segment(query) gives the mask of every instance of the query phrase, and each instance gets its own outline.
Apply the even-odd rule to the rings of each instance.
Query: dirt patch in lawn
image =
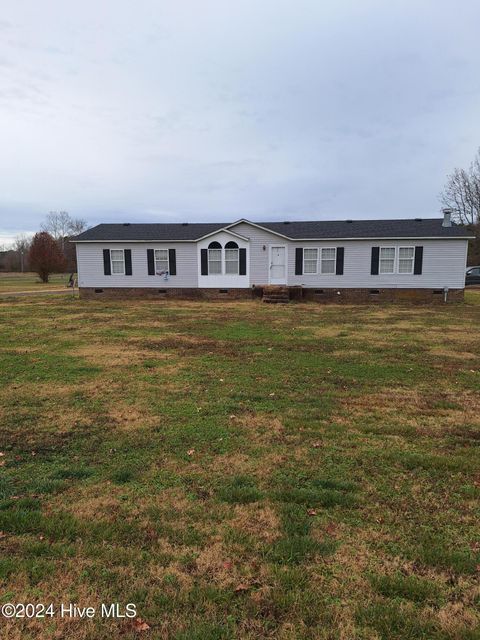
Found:
[[[132,347],[127,343],[106,345],[102,343],[96,343],[78,347],[71,351],[71,355],[78,356],[86,359],[88,362],[105,367],[118,367],[120,366],[140,364],[144,361],[152,357],[151,351],[146,349],[140,349],[134,346]],[[163,358],[167,357],[166,354],[156,354],[156,358],[160,356]]]
[[[243,505],[236,505],[233,518],[229,523],[231,526],[261,542],[270,544],[280,537],[281,533],[280,521],[276,512],[271,506],[255,503]]]

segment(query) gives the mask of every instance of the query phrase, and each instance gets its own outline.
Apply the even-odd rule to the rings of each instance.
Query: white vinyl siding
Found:
[[[287,284],[291,286],[302,286],[312,288],[332,287],[345,288],[444,288],[464,288],[465,279],[467,243],[465,239],[446,238],[432,239],[393,239],[389,241],[367,239],[349,240],[345,239],[322,241],[286,240],[267,231],[253,227],[244,221],[231,228],[250,239],[250,284],[259,286],[268,283],[268,255],[269,245],[288,244],[288,269]],[[423,246],[423,263],[421,275],[403,274],[387,274],[371,275],[371,259],[372,247],[381,245],[390,247]],[[295,274],[295,248],[332,248],[333,241],[337,247],[344,247],[344,275],[331,274],[327,279],[320,274],[307,276]]]
[[[318,266],[318,248],[305,248],[303,252],[303,270],[304,274],[317,274]]]
[[[162,274],[169,271],[169,262],[168,249],[156,249],[154,253],[155,255],[155,274]]]
[[[80,287],[106,288],[111,287],[140,287],[151,288],[152,286],[164,288],[198,288],[198,267],[197,248],[195,243],[179,243],[169,242],[168,245],[159,242],[155,243],[96,243],[80,243],[76,245],[78,270],[78,282]],[[152,276],[148,275],[147,249],[176,248],[177,275],[168,277],[168,279],[158,278],[158,283],[152,284]],[[112,252],[120,248],[131,249],[132,265],[132,277],[120,274],[109,276],[104,274],[103,259],[103,249],[108,249]]]
[[[462,239],[434,239],[362,240],[290,241],[242,222],[231,230],[250,238],[249,243],[233,238],[242,247],[247,247],[247,276],[222,275],[215,278],[200,275],[200,249],[207,248],[212,238],[197,243],[167,242],[140,242],[136,243],[90,242],[76,244],[79,287],[105,288],[112,287],[152,287],[152,277],[148,276],[147,259],[147,249],[176,248],[177,275],[161,282],[161,288],[232,287],[245,287],[268,284],[269,268],[269,245],[288,244],[288,266],[287,285],[317,288],[439,288],[463,288],[465,281],[467,240]],[[383,241],[384,245],[399,248],[423,246],[423,263],[421,275],[405,274],[401,273],[370,275],[372,247],[381,246]],[[320,273],[308,276],[295,274],[295,248],[331,248],[333,243],[345,248],[344,275],[332,274],[325,278]],[[116,250],[126,248],[131,249],[133,276],[120,275],[108,276],[104,274],[103,249]],[[225,233],[218,238],[223,246],[233,237]]]
[[[110,251],[111,267],[111,271],[112,275],[124,275],[125,271],[124,250],[119,248],[119,250],[115,249]]]
[[[264,284],[268,284],[270,274],[269,247],[288,244],[288,241],[281,237],[272,233],[252,226],[244,222],[242,222],[232,228],[232,231],[250,239],[249,246],[249,262],[250,284],[254,284],[259,285]],[[287,258],[289,260],[293,253],[289,251]]]
[[[200,288],[219,289],[250,288],[250,266],[249,241],[236,234],[225,231],[220,231],[201,240],[196,243],[199,267],[198,280]],[[240,256],[242,249],[246,253],[246,273],[240,276]],[[205,249],[207,253],[208,272],[202,275],[201,271],[202,253]]]
[[[288,256],[288,285],[312,288],[365,288],[369,289],[390,288],[429,288],[433,289],[454,288],[464,288],[467,241],[462,239],[421,239],[417,240],[393,240],[388,243],[390,247],[406,247],[406,241],[409,246],[423,246],[423,254],[422,275],[394,273],[371,275],[372,247],[381,246],[381,242],[373,240],[342,240],[336,243],[344,248],[344,275],[333,274],[326,276],[319,272],[317,275],[295,274],[295,249],[299,247],[305,250],[309,244],[308,240],[290,242]],[[309,243],[311,247],[322,248],[322,243],[317,240]],[[324,248],[332,247],[332,240],[323,243]],[[260,280],[252,280],[252,284],[263,284]],[[241,231],[246,235],[246,229]],[[252,264],[252,270],[257,267]]]
[[[336,268],[336,248],[330,248],[322,248],[321,253],[321,274],[335,274]]]
[[[379,260],[379,274],[393,274],[395,271],[395,257],[396,251],[395,247],[380,247]]]
[[[414,261],[415,249],[412,245],[412,247],[399,247],[398,266],[398,274],[413,274],[414,270]]]

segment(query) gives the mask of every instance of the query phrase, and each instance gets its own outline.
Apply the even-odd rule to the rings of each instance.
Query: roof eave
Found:
[[[249,240],[250,239],[240,234],[234,232],[229,229],[230,225],[226,226],[228,227],[223,227],[216,230],[198,238],[193,241],[197,242],[201,241],[222,232],[224,232],[234,236],[238,238],[248,242]]]
[[[450,240],[461,239],[465,240],[474,239],[476,236],[429,236],[425,235],[423,236],[374,236],[366,237],[368,236],[356,237],[330,237],[308,238],[296,238],[288,237],[288,239],[294,242],[315,241],[322,241],[339,240],[344,241],[351,240],[428,240],[426,239],[435,240]]]
[[[268,228],[258,224],[252,222],[246,219],[242,218],[224,228],[227,229],[242,223],[245,223],[253,227],[257,228],[286,239],[293,240],[291,237],[272,230]]]
[[[335,236],[325,237],[295,238],[276,233],[265,228],[265,230],[293,242],[322,241],[329,241],[333,240],[338,241],[385,240],[471,240],[476,238],[473,235],[465,236],[391,236],[338,237]],[[69,240],[73,243],[145,243],[166,243],[170,242],[181,243],[195,243],[208,238],[222,231],[248,242],[250,240],[246,237],[235,233],[226,229],[222,229],[196,239],[185,240],[175,239],[146,239],[142,240],[124,239],[118,240],[108,239],[96,240],[92,239],[80,240]]]
[[[194,243],[198,241],[197,239],[182,240],[178,239],[145,239],[141,240],[125,239],[116,240],[110,239],[94,240],[96,239],[74,240],[73,239],[69,242],[78,243],[152,243],[159,242]]]

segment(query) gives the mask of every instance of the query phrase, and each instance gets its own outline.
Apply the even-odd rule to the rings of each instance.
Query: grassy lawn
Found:
[[[37,274],[30,272],[26,273],[4,272],[0,272],[0,294],[18,291],[39,291],[49,289],[55,289],[64,287],[68,281],[70,274],[52,274],[49,279],[48,283],[41,282]]]
[[[480,292],[471,291],[465,305],[439,307],[289,305],[282,307],[254,303],[92,302],[66,298],[0,301],[0,533],[0,602],[76,603],[80,606],[134,602],[148,630],[137,621],[79,620],[61,619],[1,621],[4,637],[13,640],[144,638],[183,640],[259,639],[472,640],[480,638],[480,512]]]

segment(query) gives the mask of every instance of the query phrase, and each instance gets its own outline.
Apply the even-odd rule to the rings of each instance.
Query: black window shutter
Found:
[[[110,249],[103,249],[103,255],[104,271],[104,275],[111,275]]]
[[[423,258],[423,246],[416,246],[415,248],[414,261],[414,275],[418,275],[422,274]]]
[[[168,250],[169,262],[169,274],[171,275],[175,275],[177,274],[176,265],[176,250],[174,249],[170,249]]]
[[[148,275],[155,275],[155,269],[154,250],[152,249],[147,249],[147,259],[148,271]]]
[[[247,266],[246,261],[246,248],[240,248],[239,251],[239,275],[246,275],[246,270]]]
[[[125,271],[125,275],[130,276],[132,275],[132,261],[131,250],[129,249],[125,249],[124,251]]]
[[[303,248],[299,247],[297,247],[295,251],[295,275],[302,275],[303,273]]]
[[[336,254],[336,275],[343,275],[344,271],[344,247],[337,247]]]
[[[208,250],[206,249],[201,249],[201,275],[208,275]]]
[[[379,258],[380,248],[378,247],[372,247],[371,252],[371,275],[378,275],[379,273]]]

